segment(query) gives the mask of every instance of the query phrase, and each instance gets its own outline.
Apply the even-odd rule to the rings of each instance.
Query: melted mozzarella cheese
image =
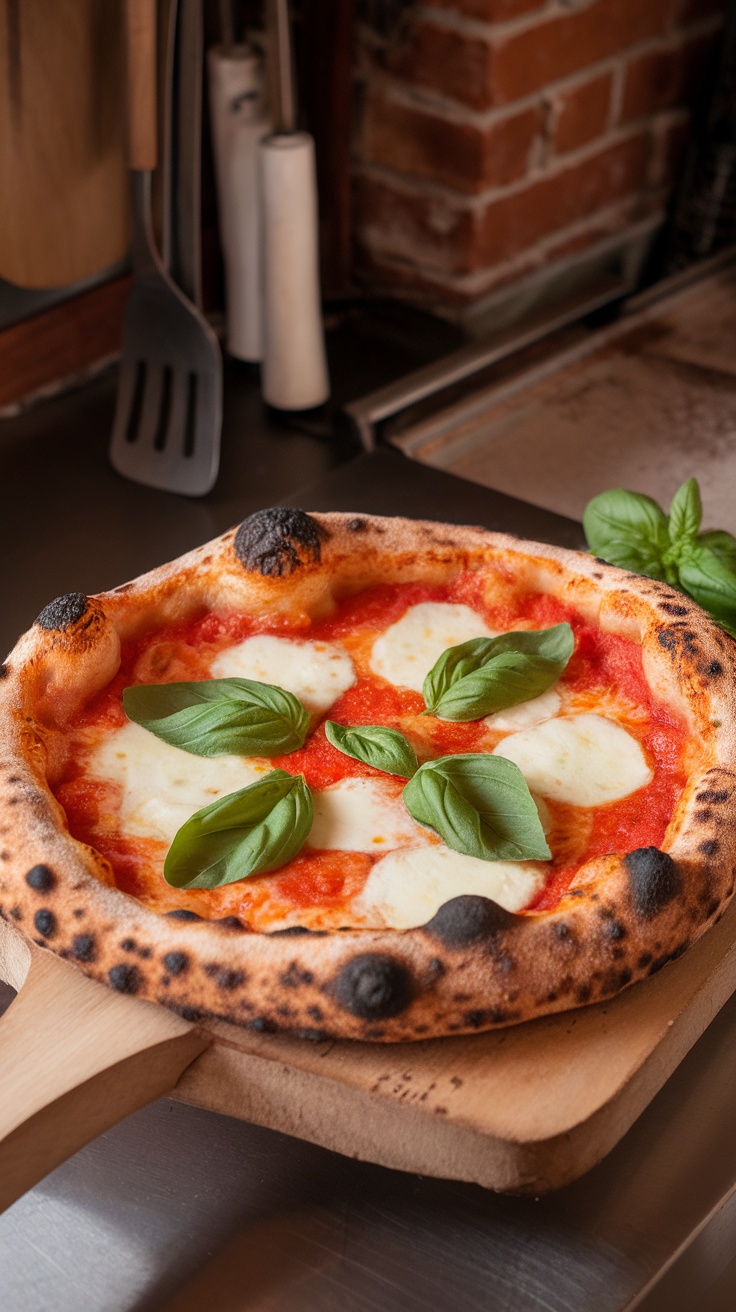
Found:
[[[485,717],[485,723],[490,729],[506,733],[529,728],[556,716],[561,708],[562,700],[555,687],[551,687],[539,696]]]
[[[473,638],[494,636],[479,614],[466,605],[440,602],[424,602],[412,607],[377,639],[372,649],[370,664],[373,671],[395,685],[421,692],[425,677],[446,649]]]
[[[530,862],[491,862],[460,854],[441,843],[433,846],[414,847],[390,853],[374,865],[361,893],[353,900],[351,909],[361,925],[402,930],[422,925],[432,918],[445,902],[460,895],[472,894],[485,896],[510,911],[518,911],[527,905],[544,884],[545,868],[543,864]]]
[[[555,718],[533,728],[513,734],[501,741],[493,751],[517,764],[530,788],[548,799],[583,807],[592,807],[621,799],[649,783],[653,775],[638,741],[618,724],[595,714],[582,714],[577,716]]]
[[[237,677],[270,683],[295,694],[309,711],[316,714],[324,713],[356,680],[354,666],[348,654],[341,646],[324,642],[306,641],[269,635],[257,635],[220,653],[211,664],[212,678]]]
[[[210,758],[199,757],[165,743],[137,724],[129,723],[107,737],[91,756],[87,769],[90,775],[118,784],[122,791],[120,826],[123,834],[151,837],[171,843],[178,829],[198,810],[221,797],[241,789],[260,778],[272,768],[267,761],[229,756]]]
[[[314,822],[308,838],[309,845],[314,849],[379,852],[427,840],[426,833],[410,816],[400,796],[396,796],[380,779],[348,778],[327,789],[313,794],[314,806]]]

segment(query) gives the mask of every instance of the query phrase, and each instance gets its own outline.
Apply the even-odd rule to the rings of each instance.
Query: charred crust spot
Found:
[[[713,856],[718,851],[719,843],[717,839],[711,839],[700,843],[698,849],[701,853],[707,856]]]
[[[314,1028],[301,1028],[296,1031],[297,1037],[310,1042],[319,1043],[323,1042],[329,1037],[325,1030]]]
[[[600,581],[603,577],[602,571],[592,571],[592,577]]]
[[[23,913],[22,908],[18,905],[14,905],[10,910],[10,916],[15,920],[20,922],[23,918]]]
[[[476,1009],[466,1013],[464,1017],[464,1024],[474,1029],[490,1025],[499,1025],[511,1022],[519,1017],[519,1013],[512,1010],[496,1007],[482,1009]]]
[[[48,892],[56,885],[56,878],[52,871],[45,864],[38,864],[30,869],[25,876],[26,882],[28,886],[37,892]]]
[[[728,790],[722,790],[706,789],[696,794],[696,801],[705,802],[715,804],[725,803],[730,798],[731,794]]]
[[[50,631],[63,631],[82,618],[87,609],[88,599],[86,595],[79,592],[72,592],[56,598],[44,607],[35,621],[40,627]]]
[[[311,971],[304,969],[298,965],[297,961],[292,961],[286,971],[281,974],[280,979],[282,984],[286,987],[293,988],[297,988],[303,985],[309,985],[313,983],[314,976]]]
[[[571,936],[571,931],[569,925],[563,921],[559,921],[554,924],[554,934],[557,939],[562,942],[570,940]]]
[[[129,994],[136,994],[139,990],[142,982],[140,972],[136,966],[121,963],[112,967],[108,972],[108,980],[111,987],[118,992]]]
[[[709,809],[705,808],[694,813],[694,821],[701,824],[710,822],[712,818],[712,813]]]
[[[661,611],[671,616],[684,616],[688,614],[688,607],[664,601],[658,602],[658,604]]]
[[[213,979],[218,988],[227,991],[233,991],[245,982],[245,974],[241,971],[228,969],[216,963],[209,963],[204,968],[205,972],[209,978]]]
[[[206,1014],[196,1009],[186,1006],[171,1006],[173,1010],[182,1017],[185,1021],[195,1023],[201,1020]]]
[[[0,663],[0,680],[5,679],[10,673],[8,665],[5,663]]]
[[[681,885],[680,875],[672,857],[655,847],[637,848],[625,856],[624,861],[627,871],[634,910],[639,919],[648,920],[655,918],[679,893]]]
[[[92,935],[84,934],[80,934],[75,936],[72,942],[71,955],[77,960],[87,962],[93,960],[95,955],[95,940]]]
[[[38,933],[45,938],[51,938],[55,934],[57,927],[57,923],[55,915],[48,909],[43,908],[38,910],[34,916],[34,926]]]
[[[226,931],[241,932],[246,932],[246,927],[237,916],[231,915],[232,916],[223,917],[214,922],[218,928]]]
[[[317,937],[325,936],[328,931],[315,931],[303,926],[290,926],[279,930],[271,931],[268,937],[280,937],[310,935]]]
[[[79,919],[83,918],[86,913],[85,908],[75,908],[72,913],[72,914],[75,919]]]
[[[172,976],[176,976],[187,970],[189,965],[189,958],[184,952],[178,951],[171,951],[164,956],[163,961],[163,965],[166,971]]]
[[[602,926],[602,935],[604,939],[614,942],[624,939],[627,935],[627,929],[622,923],[613,919],[607,919]]]
[[[640,955],[638,959],[638,966],[640,969],[644,969],[650,965],[652,961],[652,954],[647,952]]]
[[[307,1008],[307,1014],[318,1023],[323,1021],[324,1015],[320,1007],[316,1005],[312,1005]]]
[[[325,534],[316,521],[300,509],[277,507],[257,512],[245,519],[238,529],[234,541],[234,550],[241,563],[246,569],[259,572],[266,577],[279,577],[293,572],[306,561],[318,564],[321,558],[321,538]]]
[[[675,634],[671,628],[663,628],[657,634],[657,640],[660,646],[665,650],[671,653],[677,650],[677,639]]]
[[[705,674],[711,677],[717,677],[723,673],[723,667],[719,661],[713,660],[706,666]]]
[[[255,1017],[247,1022],[247,1028],[259,1033],[275,1033],[278,1029],[277,1025],[267,1017]]]
[[[125,952],[135,952],[137,948],[136,942],[133,938],[127,937],[120,942],[120,949]]]
[[[173,919],[185,922],[202,921],[204,918],[197,913],[186,909],[178,908],[165,913],[167,917]]]
[[[455,897],[442,905],[431,920],[422,928],[449,947],[460,947],[485,940],[494,940],[502,933],[518,925],[520,919],[504,909],[490,899],[477,895],[468,894]]]
[[[391,955],[379,953],[366,953],[355,956],[344,965],[335,980],[334,988],[338,1003],[345,1010],[361,1019],[370,1021],[394,1017],[404,1010],[411,1000],[412,982],[408,970]]]
[[[366,520],[360,517],[350,518],[346,525],[347,532],[356,533],[363,532],[366,528]]]
[[[592,991],[590,985],[584,984],[577,989],[575,996],[578,1003],[585,1006],[590,1000]]]

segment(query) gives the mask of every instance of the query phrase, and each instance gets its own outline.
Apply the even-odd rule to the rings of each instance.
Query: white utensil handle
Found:
[[[266,114],[262,58],[246,46],[237,46],[227,57],[219,46],[210,48],[207,57],[210,110],[218,198],[220,235],[225,268],[227,336],[227,349],[232,356],[247,361],[260,361],[263,353],[260,212],[258,143],[271,127]]]
[[[287,410],[309,409],[322,403],[330,396],[321,311],[318,260],[318,221],[314,140],[305,132],[269,135],[260,142],[263,236],[264,352],[262,375],[263,396],[270,405]]]

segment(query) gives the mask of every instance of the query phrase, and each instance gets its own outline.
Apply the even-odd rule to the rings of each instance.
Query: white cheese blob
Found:
[[[495,636],[479,614],[466,605],[440,602],[424,602],[412,607],[380,636],[373,645],[370,662],[373,671],[395,685],[421,692],[425,677],[446,649],[474,638]]]
[[[221,797],[241,789],[261,778],[271,769],[269,761],[228,756],[211,758],[199,757],[165,743],[140,726],[131,722],[109,735],[92,754],[88,766],[88,774],[118,784],[122,790],[120,828],[124,834],[151,837],[171,843],[178,829],[198,810]]]
[[[306,641],[269,635],[256,635],[220,653],[211,664],[212,678],[238,677],[273,684],[296,695],[308,711],[315,714],[324,713],[356,680],[355,668],[347,652],[340,645],[324,642]]]
[[[493,753],[515,762],[520,769],[530,789],[552,800],[584,807],[592,807],[621,799],[649,783],[653,775],[638,741],[617,723],[592,713],[555,718],[533,728],[510,735],[498,744]]]
[[[393,928],[399,930],[414,928],[429,921],[446,901],[461,895],[472,894],[488,897],[509,911],[519,911],[529,903],[545,883],[545,867],[543,863],[486,861],[458,853],[441,843],[433,846],[413,847],[390,853],[374,865],[361,892],[352,902],[351,910],[361,925]]]
[[[528,728],[557,716],[563,702],[554,685],[539,696],[485,717],[485,723],[490,729],[506,733]]]
[[[309,846],[316,849],[373,852],[380,852],[427,840],[425,831],[412,819],[400,796],[395,796],[380,779],[348,778],[323,791],[314,792],[314,822],[308,838]]]

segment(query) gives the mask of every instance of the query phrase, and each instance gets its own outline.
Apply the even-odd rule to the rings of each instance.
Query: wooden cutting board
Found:
[[[84,280],[120,261],[127,251],[129,235],[129,187],[123,132],[123,45],[120,0],[102,4],[99,0],[0,0],[0,277],[25,288],[53,288]]]
[[[396,1045],[337,1042],[310,1043],[286,1036],[261,1035],[217,1021],[195,1026],[158,1006],[111,992],[53,954],[29,944],[0,920],[0,977],[21,991],[0,1022],[0,1210],[105,1128],[162,1094],[288,1133],[350,1156],[407,1171],[471,1181],[499,1191],[541,1194],[574,1180],[603,1158],[640,1114],[736,988],[736,903],[716,926],[680,960],[610,1002],[487,1034]]]

